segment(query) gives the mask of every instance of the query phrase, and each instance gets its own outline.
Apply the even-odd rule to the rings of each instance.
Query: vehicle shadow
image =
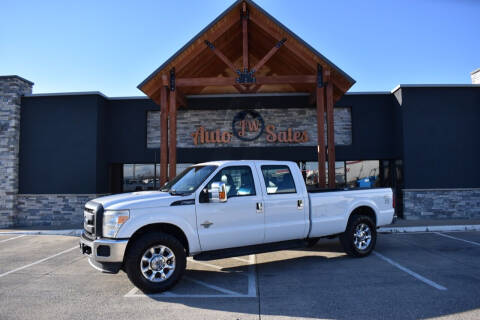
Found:
[[[412,319],[436,317],[455,314],[480,308],[480,299],[463,299],[454,291],[437,291],[393,268],[373,255],[360,259],[352,258],[344,254],[337,239],[321,241],[311,248],[283,251],[256,255],[255,273],[256,297],[250,298],[241,297],[209,298],[166,298],[153,295],[149,299],[166,302],[183,304],[190,307],[236,313],[257,314],[274,318],[282,317],[305,318],[368,319]],[[237,275],[248,270],[248,263],[240,263],[239,266],[223,268],[219,271],[187,270],[186,277],[210,282],[244,295],[248,290],[246,277]],[[181,280],[178,291],[194,293],[196,289],[189,285],[187,280]]]

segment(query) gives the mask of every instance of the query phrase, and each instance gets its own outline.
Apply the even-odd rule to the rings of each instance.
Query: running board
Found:
[[[298,240],[293,240],[278,242],[256,245],[240,247],[223,249],[209,251],[203,252],[199,254],[192,256],[194,260],[204,261],[228,258],[232,257],[271,252],[276,251],[294,249],[298,248],[302,248],[306,246],[306,242],[303,238]]]

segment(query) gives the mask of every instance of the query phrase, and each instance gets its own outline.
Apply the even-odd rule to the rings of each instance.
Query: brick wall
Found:
[[[15,219],[17,203],[18,183],[19,145],[20,137],[20,112],[21,96],[32,92],[33,83],[17,76],[0,76],[0,227],[7,227],[15,225]]]
[[[243,141],[232,135],[230,143],[207,143],[194,145],[192,134],[201,126],[210,131],[214,131],[219,128],[221,132],[232,132],[232,121],[240,109],[212,110],[179,110],[177,120],[177,147],[181,148],[204,147],[250,147],[283,146],[287,147],[296,146],[317,146],[316,109],[311,108],[269,109],[263,109],[259,108],[254,110],[260,113],[266,125],[270,124],[274,125],[277,133],[291,128],[295,131],[306,132],[309,141],[298,143],[284,143],[278,142],[270,143],[266,141],[267,134],[266,130],[256,140],[250,141]],[[334,119],[335,141],[335,145],[348,145],[352,143],[352,132],[351,109],[347,107],[334,108]],[[147,144],[148,148],[159,148],[160,116],[160,111],[150,111],[147,116]]]
[[[480,189],[423,189],[419,190],[409,189],[403,190],[404,202],[404,218],[408,220],[435,219],[468,219],[472,218],[476,219],[480,219]]]
[[[77,228],[83,228],[83,210],[85,203],[92,199],[99,197],[99,195],[93,194],[18,194],[18,208],[16,222],[16,227],[35,226],[39,227],[46,226],[59,226]]]

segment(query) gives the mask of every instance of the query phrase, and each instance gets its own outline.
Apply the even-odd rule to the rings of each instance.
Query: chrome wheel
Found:
[[[160,245],[156,245],[146,250],[141,259],[140,264],[140,268],[143,276],[148,280],[154,282],[161,282],[166,280],[174,273],[175,267],[175,256],[172,250],[166,246]]]
[[[370,245],[372,237],[372,233],[370,228],[367,224],[363,223],[361,223],[356,226],[353,237],[353,241],[356,248],[360,250],[365,250]]]

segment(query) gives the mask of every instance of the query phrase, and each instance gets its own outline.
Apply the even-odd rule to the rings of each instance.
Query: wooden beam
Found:
[[[225,86],[232,85],[232,86],[236,84],[236,78],[232,77],[200,77],[198,78],[180,78],[176,79],[176,85],[179,87],[187,87],[192,86],[190,87],[201,86]]]
[[[230,67],[234,73],[237,73],[238,68],[236,68],[234,64],[219,50],[210,42],[207,40],[205,40],[205,44],[211,49],[213,53],[219,57],[228,67]]]
[[[238,18],[232,19],[228,21],[220,28],[210,35],[208,36],[209,40],[213,42],[219,38],[221,36],[228,30],[239,22],[240,18],[238,14]],[[186,58],[176,63],[176,66],[177,72],[184,68],[189,62],[204,50],[206,50],[206,47],[201,46],[197,46]]]
[[[194,77],[198,75],[200,76],[207,69],[211,68],[211,66],[218,57],[211,54],[206,46],[202,45],[202,47],[206,50],[193,59],[182,71],[177,73],[179,77]],[[232,29],[232,32],[229,31],[217,40],[218,42],[216,47],[229,57],[232,57],[231,52],[234,49],[230,49],[234,47],[236,53],[239,49],[235,47],[236,46],[231,43],[241,41],[241,28]]]
[[[330,80],[326,85],[326,92],[327,126],[327,136],[328,142],[327,140],[328,156],[328,182],[329,188],[335,188],[335,156],[334,133],[334,112],[333,107],[334,109],[333,102],[333,84]]]
[[[243,46],[243,69],[245,70],[249,70],[248,51],[248,13],[247,9],[246,4],[247,3],[243,2],[242,7],[242,30],[243,36],[242,34]]]
[[[212,86],[232,86],[236,85],[236,78],[232,77],[201,77],[197,78],[180,78],[176,79],[176,86],[179,87]],[[256,77],[256,85],[277,84],[312,84],[316,82],[316,75],[279,75],[277,76],[262,76]]]
[[[257,85],[255,85],[250,88],[249,87],[248,93],[255,93],[263,86],[261,85],[255,84]]]
[[[182,92],[179,88],[176,88],[177,93],[176,96],[176,101],[178,106],[187,107],[187,101],[184,94]]]
[[[264,85],[267,84],[298,84],[302,83],[307,84],[311,84],[316,83],[316,76],[314,75],[278,75],[276,76],[260,76],[256,77],[256,84]]]
[[[325,163],[325,129],[324,125],[325,121],[325,91],[324,87],[320,87],[316,86],[316,96],[317,118],[317,142],[318,164],[318,186],[321,188],[325,188],[326,184]]]
[[[236,78],[232,77],[201,77],[197,78],[180,78],[176,79],[176,86],[181,87],[210,86],[232,86],[236,85]],[[256,85],[275,84],[296,84],[294,83],[312,84],[316,82],[316,75],[281,75],[277,76],[262,76],[256,77]]]
[[[305,66],[309,67],[312,71],[316,69],[317,64],[321,62],[316,59],[312,59],[304,54],[293,41],[285,42],[285,47],[289,50],[301,61],[302,61]],[[267,25],[257,16],[251,14],[249,19],[253,22],[265,32],[275,38],[280,38],[284,36],[279,32]],[[343,92],[347,92],[347,88],[339,82],[332,76],[331,81],[333,81],[334,85],[338,88]],[[325,62],[322,61],[324,68],[327,69],[328,67]]]
[[[253,22],[265,32],[275,38],[284,38],[284,35],[267,25],[258,17],[254,15],[251,15],[251,21]],[[293,42],[288,42],[284,45],[291,51],[307,65],[311,67],[312,70],[316,70],[316,66],[317,62],[307,58],[297,49]]]
[[[280,48],[287,40],[288,39],[284,38],[280,40],[279,40],[275,46],[259,61],[257,63],[252,69],[252,72],[258,71]]]
[[[167,180],[168,154],[168,101],[168,92],[166,86],[162,86],[160,93],[160,155],[160,188],[164,185]]]
[[[170,85],[169,98],[169,157],[169,180],[171,181],[176,175],[176,143],[177,135],[176,131],[177,119],[176,96],[176,90],[175,78],[173,81],[174,86]],[[170,79],[171,84],[173,79]]]

